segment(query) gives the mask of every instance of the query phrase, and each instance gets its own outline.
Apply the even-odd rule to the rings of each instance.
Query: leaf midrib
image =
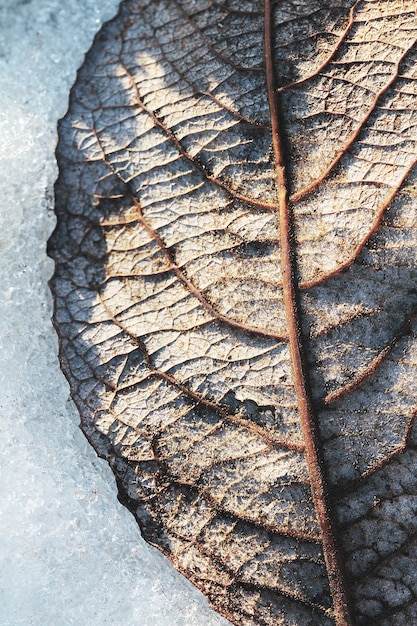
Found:
[[[293,235],[292,213],[290,208],[286,172],[286,163],[275,82],[273,46],[272,0],[265,0],[264,45],[267,90],[271,119],[272,137],[278,193],[281,263],[284,303],[289,335],[289,349],[302,431],[304,436],[306,461],[310,480],[313,499],[319,525],[322,531],[323,551],[326,564],[330,590],[333,602],[336,626],[353,626],[352,612],[349,605],[348,592],[342,558],[334,530],[332,515],[321,458],[317,424],[312,407],[310,387],[303,347],[297,291],[297,275],[295,239]]]

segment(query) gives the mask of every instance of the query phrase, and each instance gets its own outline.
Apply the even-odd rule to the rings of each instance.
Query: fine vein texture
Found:
[[[417,280],[417,65],[415,4],[410,0],[311,2],[248,0],[237,5],[225,0],[125,0],[117,17],[101,29],[71,91],[70,110],[61,123],[58,151],[60,174],[56,187],[57,228],[48,246],[57,266],[52,283],[63,367],[81,414],[83,430],[100,455],[108,459],[116,476],[121,500],[134,512],[146,539],[158,546],[187,577],[204,591],[216,609],[236,624],[312,626],[401,625],[417,619],[416,537],[417,459],[416,452]]]

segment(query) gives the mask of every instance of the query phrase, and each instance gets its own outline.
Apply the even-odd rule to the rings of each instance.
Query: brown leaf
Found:
[[[62,364],[81,414],[83,430],[100,455],[108,459],[117,478],[121,500],[133,511],[147,540],[159,547],[188,578],[204,591],[215,608],[237,625],[402,625],[417,621],[417,453],[415,373],[417,364],[417,131],[417,67],[415,3],[410,0],[341,0],[337,2],[173,0],[125,0],[117,17],[99,33],[71,91],[70,110],[60,124],[58,155],[60,173],[56,188],[57,228],[50,241],[50,253],[57,262],[52,287],[55,297],[55,323],[60,336]]]

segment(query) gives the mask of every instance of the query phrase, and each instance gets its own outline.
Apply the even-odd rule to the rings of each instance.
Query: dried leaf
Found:
[[[408,0],[341,0],[334,2],[251,0],[125,0],[117,17],[101,29],[71,91],[70,110],[61,122],[58,155],[60,173],[56,188],[57,228],[49,244],[54,260],[55,323],[60,336],[62,364],[81,414],[83,430],[100,455],[108,459],[117,478],[121,500],[134,512],[146,539],[160,548],[225,617],[239,625],[402,625],[417,622],[417,450],[415,374],[417,363],[417,67],[415,2]]]

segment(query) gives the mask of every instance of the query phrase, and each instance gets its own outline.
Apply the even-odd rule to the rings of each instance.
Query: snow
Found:
[[[200,593],[171,568],[163,556],[143,542],[133,516],[117,502],[114,479],[105,462],[98,459],[77,427],[78,417],[57,359],[57,339],[51,323],[52,301],[47,282],[54,268],[45,251],[46,241],[54,226],[53,187],[57,172],[54,156],[57,120],[64,114],[75,73],[102,22],[115,14],[119,0],[0,0],[0,295],[0,626],[122,625],[127,626],[219,626],[227,623],[211,611]]]

